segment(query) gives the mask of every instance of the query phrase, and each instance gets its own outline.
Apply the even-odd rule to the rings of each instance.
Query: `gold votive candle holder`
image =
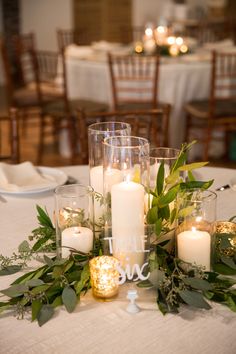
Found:
[[[118,294],[119,286],[119,272],[117,268],[119,261],[115,257],[109,256],[99,256],[90,260],[89,264],[91,281],[93,295],[98,298],[103,299],[109,299],[114,297]]]
[[[227,266],[225,263],[228,258],[228,260],[232,259],[232,263],[234,263],[234,259],[236,252],[236,223],[228,221],[217,221],[215,224],[215,231],[213,237],[213,249],[212,251],[213,255],[212,260],[212,264],[213,270],[220,272],[218,273],[228,274],[227,270]],[[235,271],[232,269],[230,273],[235,274]]]

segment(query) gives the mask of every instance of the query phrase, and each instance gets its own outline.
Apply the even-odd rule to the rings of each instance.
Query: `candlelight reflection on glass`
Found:
[[[118,261],[115,257],[107,256],[100,256],[94,258],[90,260],[89,264],[91,280],[93,295],[98,298],[106,299],[110,299],[118,294],[119,286],[119,280]]]

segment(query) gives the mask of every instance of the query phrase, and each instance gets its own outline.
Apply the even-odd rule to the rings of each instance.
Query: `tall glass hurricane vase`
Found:
[[[106,203],[105,224],[105,240],[104,244],[107,254],[111,254],[119,260],[120,266],[120,271],[123,282],[127,279],[131,280],[143,280],[144,270],[146,266],[145,259],[146,251],[149,251],[145,225],[145,194],[148,187],[149,173],[149,144],[148,140],[143,138],[130,136],[117,136],[104,139],[104,195]]]
[[[88,127],[88,137],[89,159],[89,167],[90,171],[89,175],[90,179],[90,184],[96,193],[95,203],[94,207],[95,221],[97,226],[103,225],[103,205],[102,201],[103,191],[103,142],[105,138],[113,136],[126,136],[131,134],[131,129],[130,125],[124,122],[101,122],[99,123],[94,123]]]

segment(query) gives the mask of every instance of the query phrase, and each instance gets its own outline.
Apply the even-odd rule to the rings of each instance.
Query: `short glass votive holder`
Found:
[[[229,221],[216,221],[214,231],[212,243],[212,270],[227,275],[235,275],[236,273],[235,265],[236,247],[236,223]]]
[[[119,288],[119,280],[118,261],[115,257],[107,256],[99,256],[94,258],[89,261],[89,267],[90,271],[91,283],[93,295],[97,298],[106,300],[114,297],[118,294]]]
[[[94,196],[93,189],[90,187],[85,186],[81,184],[77,184],[73,185],[58,186],[55,191],[55,213],[56,233],[57,255],[58,258],[67,258],[72,252],[78,252],[86,254],[93,250],[94,238],[93,201]]]
[[[178,221],[178,226],[176,230],[176,247],[177,257],[184,262],[194,265],[202,267],[205,271],[209,271],[211,268],[211,257],[212,237],[214,229],[214,223],[216,216],[216,204],[217,196],[214,192],[207,190],[196,189],[183,192],[177,199]]]
[[[103,196],[103,143],[104,139],[108,137],[121,135],[123,136],[131,134],[131,128],[130,124],[123,122],[116,122],[100,122],[92,124],[88,127],[88,138],[89,160],[89,177],[91,186],[97,194],[94,203],[94,208],[95,220],[97,225],[103,224],[103,216],[104,210],[101,198],[98,198]]]

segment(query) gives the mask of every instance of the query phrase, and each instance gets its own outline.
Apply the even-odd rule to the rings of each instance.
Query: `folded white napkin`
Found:
[[[83,46],[72,44],[68,46],[67,47],[65,52],[66,56],[70,57],[83,58],[81,59],[85,58],[85,59],[89,56],[93,54],[93,49],[89,46]]]
[[[44,188],[57,186],[57,183],[53,176],[41,175],[31,162],[24,162],[16,165],[12,165],[5,163],[0,163],[0,188],[6,191],[13,192],[21,192],[33,190],[37,189],[44,189]]]
[[[103,40],[96,42],[92,42],[92,43],[91,47],[96,51],[106,51],[104,52],[111,51],[113,49],[120,47],[121,45],[120,43],[112,42],[108,42],[104,40]]]
[[[205,43],[203,47],[205,48],[203,49],[214,50],[225,50],[227,47],[227,49],[232,48],[234,47],[234,43],[233,40],[229,39],[226,39],[221,41],[210,43]]]

